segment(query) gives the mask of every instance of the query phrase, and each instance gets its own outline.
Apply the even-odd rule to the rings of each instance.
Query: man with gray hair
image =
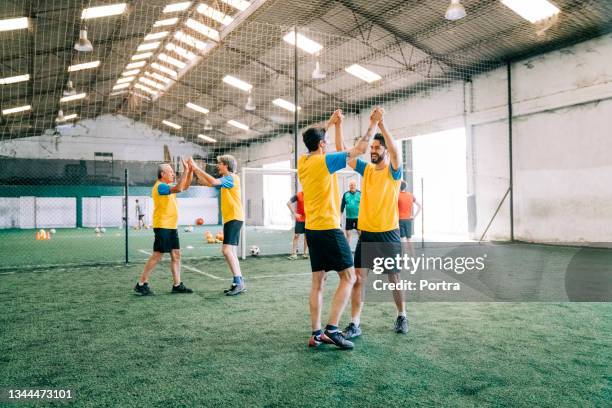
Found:
[[[165,163],[158,165],[158,179],[152,189],[152,196],[154,205],[153,216],[153,226],[155,238],[152,253],[145,265],[139,280],[134,289],[138,293],[144,296],[153,294],[148,284],[148,280],[158,262],[162,259],[164,253],[170,253],[171,259],[171,269],[173,281],[172,293],[192,293],[191,289],[187,288],[180,279],[180,249],[177,226],[178,222],[178,210],[176,194],[189,188],[193,175],[193,170],[188,161],[182,159],[183,167],[183,172],[177,184],[170,186],[175,180],[175,173],[170,164]]]
[[[217,168],[220,178],[215,178],[197,166],[193,160],[190,161],[193,170],[201,184],[219,189],[221,198],[221,209],[223,225],[223,239],[222,252],[227,262],[233,277],[232,285],[223,292],[228,296],[235,296],[245,291],[246,289],[242,275],[238,258],[236,252],[244,219],[243,207],[241,201],[240,180],[236,174],[237,168],[237,163],[235,158],[230,155],[222,155],[217,157]]]

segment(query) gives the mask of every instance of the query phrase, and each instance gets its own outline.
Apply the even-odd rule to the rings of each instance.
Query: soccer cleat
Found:
[[[334,343],[328,336],[323,333],[322,333],[318,336],[313,335],[309,338],[308,345],[310,347],[317,347],[322,344],[334,344]]]
[[[309,257],[309,255],[305,253],[302,257],[304,258],[302,259],[308,259]]]
[[[293,254],[289,256],[288,255],[287,259],[292,260],[296,260],[298,259],[297,254]]]
[[[398,316],[395,323],[395,327],[394,328],[396,333],[405,334],[408,332],[408,321],[406,317],[404,316]]]
[[[343,337],[347,339],[351,339],[356,337],[361,336],[362,332],[359,326],[355,325],[352,321],[344,330],[342,334],[343,334]]]
[[[179,282],[181,283],[177,286],[173,286],[172,289],[171,293],[179,293],[188,294],[193,293],[193,290],[186,287],[183,283],[184,282]]]
[[[224,295],[225,294],[233,290],[236,285],[235,283],[232,283],[230,287],[231,288],[225,289],[223,291]]]
[[[351,349],[355,346],[354,345],[351,341],[348,340],[343,337],[340,331],[330,332],[327,330],[325,330],[324,334],[331,340],[333,344],[342,349]]]
[[[152,295],[154,294],[152,290],[150,288],[147,281],[142,285],[141,286],[138,282],[134,288],[134,291],[141,294],[143,296]]]
[[[237,285],[232,286],[234,287],[229,291],[224,294],[227,296],[235,296],[240,294],[241,293],[246,291],[246,287],[245,287],[244,283],[241,283]]]

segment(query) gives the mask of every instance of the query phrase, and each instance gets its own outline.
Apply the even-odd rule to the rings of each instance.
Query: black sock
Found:
[[[316,330],[312,332],[312,335],[316,336],[314,337],[318,337],[322,334],[322,330],[320,329],[318,330]]]
[[[328,324],[327,326],[326,324],[326,328],[325,330],[329,332],[336,332],[338,331],[338,327],[333,325]]]

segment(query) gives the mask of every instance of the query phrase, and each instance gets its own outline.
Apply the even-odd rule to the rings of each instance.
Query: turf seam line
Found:
[[[185,269],[210,277],[217,280],[228,280],[209,273],[204,272],[198,269],[182,263],[181,266]],[[152,254],[144,249],[140,249],[139,252],[143,253],[150,256]]]

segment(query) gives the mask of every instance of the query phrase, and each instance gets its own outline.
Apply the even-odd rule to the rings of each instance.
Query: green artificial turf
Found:
[[[612,399],[610,384],[612,377],[612,303],[409,303],[410,334],[404,336],[393,333],[394,309],[391,303],[366,304],[362,320],[364,334],[353,351],[340,351],[328,345],[315,350],[305,347],[310,332],[308,312],[309,261],[289,261],[280,257],[250,258],[242,264],[249,292],[237,297],[224,297],[221,292],[230,283],[226,265],[221,259],[185,261],[184,282],[196,291],[191,295],[171,295],[168,263],[161,263],[150,281],[156,296],[140,298],[131,290],[143,265],[55,268],[0,273],[0,388],[71,388],[76,396],[71,406],[98,407],[409,407],[416,406],[609,407]],[[331,274],[327,283],[324,317],[337,278]],[[224,279],[215,279],[196,271],[208,273]],[[2,406],[43,406],[39,404],[6,405]]]

